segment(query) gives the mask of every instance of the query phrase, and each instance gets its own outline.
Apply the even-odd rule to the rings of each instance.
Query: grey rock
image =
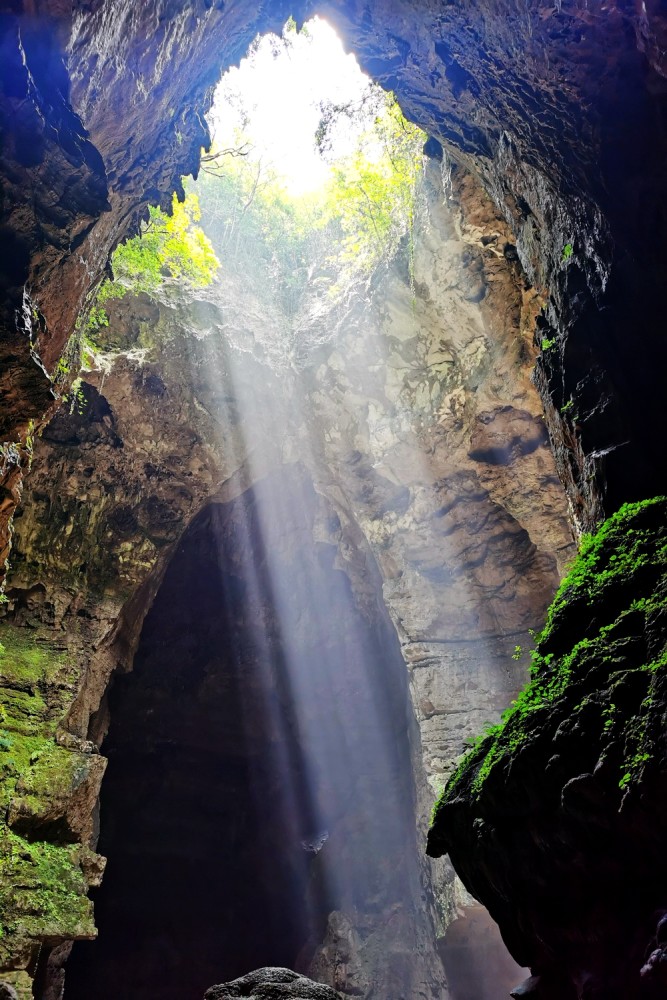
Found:
[[[230,1000],[241,997],[268,1000],[279,1000],[279,998],[295,998],[295,1000],[338,1000],[343,996],[331,988],[306,978],[286,968],[273,968],[267,967],[252,972],[229,983],[211,987],[206,993],[204,1000]]]

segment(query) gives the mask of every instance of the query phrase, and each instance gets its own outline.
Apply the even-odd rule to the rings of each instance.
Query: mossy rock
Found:
[[[28,964],[36,946],[42,943],[59,943],[63,940],[93,938],[96,933],[91,902],[87,897],[88,882],[84,872],[90,852],[76,845],[58,845],[45,842],[29,842],[5,828],[0,835],[0,968],[18,968],[21,962]]]
[[[533,651],[530,683],[491,731],[463,758],[435,807],[427,851],[436,857],[448,852],[468,889],[489,907],[517,961],[546,977],[571,977],[591,975],[592,965],[605,985],[599,996],[635,996],[643,954],[655,933],[655,915],[667,907],[667,727],[667,498],[624,505],[594,535],[583,539],[580,553],[557,592]],[[558,996],[575,996],[558,978]]]
[[[59,781],[54,760],[54,754],[67,772],[71,764],[66,751],[56,747],[55,740],[58,730],[71,703],[75,687],[76,671],[65,652],[26,636],[22,630],[4,626],[0,632],[0,807],[7,807],[16,790],[17,783],[31,772],[45,771],[37,766],[38,761],[49,762],[49,769],[53,781]],[[44,791],[45,777],[32,782]]]
[[[102,862],[92,851],[78,842],[80,826],[91,812],[104,767],[104,759],[68,735],[63,724],[76,689],[77,669],[67,652],[20,629],[4,626],[0,634],[0,937],[0,969],[17,971],[30,968],[41,945],[95,936],[92,905],[86,894],[90,885],[100,880]]]
[[[617,673],[624,674],[629,667],[645,674],[641,686],[647,698],[655,675],[667,666],[665,639],[656,621],[667,621],[667,499],[657,498],[640,503],[628,504],[603,524],[597,534],[583,538],[580,552],[558,590],[531,656],[531,681],[504,715],[501,724],[490,729],[461,763],[442,794],[441,803],[462,792],[478,799],[494,767],[509,767],[524,743],[541,733],[544,720],[557,714],[556,704],[563,700],[569,712],[580,713],[590,701],[592,685],[606,736],[617,735],[621,708],[604,695],[604,687],[612,694],[618,687]],[[639,748],[623,761],[627,767],[618,778],[622,785],[638,774],[639,757],[646,753]],[[436,837],[438,809],[436,805],[432,837]]]

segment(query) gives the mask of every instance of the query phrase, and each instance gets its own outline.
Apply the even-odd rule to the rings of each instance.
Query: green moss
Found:
[[[569,718],[594,706],[599,719],[601,745],[615,738],[623,743],[623,761],[618,784],[625,789],[650,759],[646,720],[651,704],[650,692],[654,676],[667,668],[667,651],[646,662],[640,662],[644,649],[644,638],[657,616],[667,613],[667,499],[660,497],[638,503],[626,504],[603,524],[596,534],[583,539],[580,552],[557,591],[531,657],[530,682],[496,725],[462,760],[438,802],[444,802],[460,794],[478,798],[495,767],[510,764],[525,743],[548,731],[547,722],[554,717]],[[646,694],[640,711],[624,722],[613,695],[616,678],[619,684],[629,673],[642,675],[640,687]]]
[[[91,904],[86,896],[87,882],[80,863],[86,850],[78,845],[53,843],[41,839],[40,824],[58,817],[70,794],[87,775],[86,757],[57,744],[56,736],[75,691],[76,671],[67,654],[12,627],[3,627],[0,654],[0,811],[0,950],[0,961],[4,967],[20,968],[40,942],[91,936],[94,932]],[[16,831],[30,830],[30,843]],[[10,830],[7,821],[17,827]]]
[[[2,631],[2,649],[0,653],[0,807],[5,808],[13,795],[19,778],[35,768],[37,761],[43,759],[45,767],[36,771],[48,769],[55,782],[56,758],[65,771],[70,767],[72,755],[54,744],[55,735],[72,698],[76,673],[66,654],[46,644],[29,639],[18,629],[4,627]],[[44,791],[46,782],[40,779],[36,784]]]
[[[43,842],[29,842],[5,828],[0,835],[0,963],[5,964],[17,950],[17,939],[28,941],[57,940],[71,938],[93,937],[95,933],[91,901],[86,897],[87,884],[80,865],[82,848],[74,845],[59,845]]]
[[[1,975],[1,981],[14,987],[19,1000],[33,1000],[33,991],[32,987],[33,981],[27,972],[23,971],[8,972],[3,971]]]

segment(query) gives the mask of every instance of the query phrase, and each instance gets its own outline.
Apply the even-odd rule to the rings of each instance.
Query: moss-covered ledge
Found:
[[[539,997],[636,997],[664,995],[666,959],[641,970],[656,941],[656,924],[667,911],[667,501],[662,497],[625,506],[582,542],[581,551],[555,597],[532,657],[531,680],[498,726],[489,731],[463,759],[435,807],[427,851],[435,857],[447,853],[469,890],[488,906],[516,959],[540,977],[532,985]]]
[[[51,948],[73,939],[94,937],[96,933],[88,889],[99,883],[105,862],[91,850],[93,812],[106,762],[91,745],[70,736],[63,724],[75,690],[78,672],[66,650],[32,636],[29,631],[5,625],[0,632],[0,980],[6,970],[25,970],[32,975],[43,945]]]

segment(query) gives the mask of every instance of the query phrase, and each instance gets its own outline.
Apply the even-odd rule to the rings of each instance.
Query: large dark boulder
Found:
[[[206,992],[204,1000],[231,1000],[243,997],[252,1000],[280,1000],[285,997],[294,1000],[341,1000],[342,995],[331,988],[306,978],[286,968],[268,968],[256,970],[227,984],[213,986]]]

